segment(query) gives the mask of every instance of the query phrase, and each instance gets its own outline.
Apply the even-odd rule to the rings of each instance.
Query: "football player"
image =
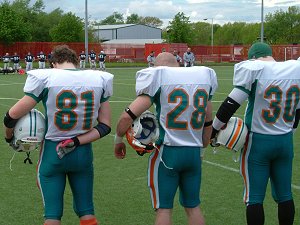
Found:
[[[31,70],[32,70],[33,66],[33,64],[34,58],[32,54],[31,56],[31,52],[27,52],[29,53],[25,56],[26,69],[26,73]]]
[[[94,214],[93,195],[93,156],[91,142],[103,137],[110,133],[111,128],[111,114],[110,105],[108,100],[112,93],[112,87],[113,75],[106,72],[76,70],[78,63],[78,58],[75,52],[64,45],[55,47],[51,60],[52,65],[56,69],[48,69],[28,71],[28,76],[24,88],[25,96],[14,105],[6,114],[4,119],[5,131],[5,138],[8,143],[13,142],[13,129],[18,119],[28,113],[38,102],[42,101],[46,108],[47,128],[44,143],[42,148],[38,165],[38,184],[42,193],[44,208],[45,225],[60,225],[61,218],[63,214],[63,198],[67,177],[73,194],[74,209],[80,220],[80,225],[97,225],[98,223]]]
[[[105,71],[106,70],[105,66],[106,54],[105,55],[104,51],[100,51],[100,54],[98,56],[99,62],[100,70]]]
[[[37,56],[37,57],[39,61],[39,69],[45,69],[45,66],[46,56],[43,52],[42,50]]]
[[[200,195],[199,197],[201,178],[201,149],[205,148],[209,143],[212,127],[212,108],[211,99],[217,87],[217,79],[214,70],[206,67],[180,68],[173,54],[165,52],[159,54],[156,59],[155,67],[143,69],[137,72],[136,77],[136,91],[137,97],[122,114],[117,125],[115,140],[115,156],[120,159],[125,158],[126,148],[122,140],[125,133],[131,125],[133,121],[145,111],[151,107],[153,102],[156,107],[157,117],[159,121],[159,138],[156,142],[157,148],[153,150],[149,158],[148,173],[148,183],[150,190],[153,208],[156,209],[156,224],[171,225],[171,216],[174,198],[178,187],[180,191],[180,203],[185,209],[188,218],[189,224],[198,225],[204,225],[204,219],[200,209]]]
[[[191,48],[188,48],[186,52],[184,53],[183,58],[184,63],[184,67],[192,67],[194,65],[195,57],[193,53],[192,51],[191,53]]]
[[[85,69],[85,65],[86,55],[84,51],[83,50],[79,56],[80,65],[80,69]]]
[[[12,59],[13,65],[13,67],[14,71],[18,72],[20,67],[19,63],[20,61],[20,56],[16,53],[18,52],[15,52],[11,59]]]
[[[178,51],[175,49],[174,48],[173,55],[175,56],[176,60],[180,66],[181,62],[182,64],[182,59],[179,55]]]
[[[3,74],[5,74],[3,75],[8,74],[9,68],[10,59],[11,57],[10,58],[9,53],[6,53],[2,58],[4,65],[3,70]]]
[[[92,49],[89,55],[90,68],[92,69],[96,69],[96,59],[97,55],[96,54]]]
[[[155,52],[153,51],[151,51],[147,58],[147,62],[149,67],[153,67],[155,62]]]
[[[213,122],[212,145],[214,145],[214,138],[218,131],[224,126],[239,107],[248,99],[247,108],[245,114],[245,122],[249,131],[248,139],[241,154],[240,167],[241,174],[243,178],[245,187],[244,192],[244,201],[246,205],[247,225],[263,225],[265,220],[264,215],[263,203],[268,182],[270,179],[273,197],[278,205],[278,219],[280,225],[292,225],[294,220],[294,215],[295,211],[291,188],[292,176],[293,146],[293,131],[298,125],[300,114],[300,104],[299,100],[300,90],[300,64],[295,60],[290,60],[283,62],[276,62],[272,56],[272,48],[267,44],[259,42],[252,45],[248,53],[248,60],[235,65],[234,72],[233,83],[235,87],[221,105]]]

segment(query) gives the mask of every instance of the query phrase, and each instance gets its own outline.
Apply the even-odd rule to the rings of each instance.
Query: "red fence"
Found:
[[[20,55],[21,59],[23,59],[28,52],[36,56],[37,55],[42,51],[47,55],[50,53],[55,46],[65,44],[69,46],[71,48],[76,51],[77,55],[78,54],[85,50],[85,44],[83,43],[71,43],[51,42],[17,42],[14,44],[9,46],[0,44],[0,53],[2,57],[6,52],[12,55],[16,52]],[[88,46],[89,50],[93,50],[97,53],[101,51],[102,49],[100,44],[98,43],[90,43]]]
[[[167,52],[172,52],[175,50],[179,51],[181,58],[188,47],[188,44],[182,43],[144,44],[108,44],[90,43],[88,47],[90,51],[93,49],[97,54],[103,49],[108,56],[108,61],[131,62],[135,61],[144,62],[151,51],[155,51],[156,57],[163,49]],[[199,45],[195,46],[190,46],[196,57],[196,61],[201,63],[208,62],[238,62],[247,59],[248,50],[250,46],[246,45],[211,46],[210,46]],[[10,46],[0,45],[0,56],[3,56],[7,52],[11,55],[16,52],[23,58],[30,51],[33,55],[37,55],[41,50],[46,54],[50,53],[53,48],[58,45],[66,44],[71,48],[75,50],[77,54],[78,54],[85,49],[84,43],[70,43],[48,42],[18,42]],[[278,61],[283,61],[291,59],[297,59],[300,55],[300,45],[274,45],[272,46],[274,58]]]

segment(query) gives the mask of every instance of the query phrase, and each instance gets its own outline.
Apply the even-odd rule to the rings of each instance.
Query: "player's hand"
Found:
[[[217,130],[213,127],[213,128],[210,140],[210,145],[213,147],[218,147],[221,145],[217,143],[217,135],[219,131]]]
[[[14,140],[14,136],[10,137],[12,138],[7,138],[5,137],[6,142],[8,143],[11,148],[13,148],[13,150],[19,152],[20,151],[19,146],[20,148],[19,144],[16,144]]]
[[[77,137],[75,137],[70,139],[69,139],[59,142],[56,148],[56,151],[59,158],[61,159],[67,154],[75,150],[76,147],[80,145],[79,141]]]
[[[122,141],[121,143],[115,144],[114,153],[116,158],[120,159],[124,159],[126,155],[126,146]]]

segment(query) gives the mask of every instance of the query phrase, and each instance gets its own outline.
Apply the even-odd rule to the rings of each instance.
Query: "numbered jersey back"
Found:
[[[246,111],[245,118],[245,122],[250,130],[257,133],[266,134],[272,134],[277,135],[287,133],[291,131],[293,126],[296,109],[300,108],[299,100],[300,88],[300,63],[294,60],[284,62],[262,61],[257,60],[255,61],[246,61],[235,66],[234,85],[249,93],[249,100]]]
[[[112,83],[113,75],[105,72],[93,71],[66,70],[54,69],[48,69],[46,70],[38,70],[30,71],[24,88],[24,92],[30,95],[38,101],[42,100],[46,108],[46,117],[47,127],[46,138],[54,141],[58,141],[84,133],[91,129],[97,122],[98,112],[101,102],[106,101],[112,94]]]
[[[193,67],[189,68],[177,67],[158,67],[154,68],[150,68],[137,72],[137,83],[136,87],[137,95],[146,94],[153,98],[153,101],[156,105],[157,114],[160,125],[160,136],[158,144],[163,144],[175,146],[203,146],[202,138],[202,134],[205,117],[205,110],[208,101],[214,93],[217,87],[217,81],[215,72],[211,69],[206,67]]]

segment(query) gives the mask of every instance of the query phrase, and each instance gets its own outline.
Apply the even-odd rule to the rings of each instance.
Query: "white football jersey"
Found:
[[[109,73],[105,72],[85,70],[42,69],[40,70],[32,70],[28,72],[28,76],[24,88],[25,94],[34,98],[37,102],[42,101],[45,107],[46,121],[46,125],[47,125],[45,138],[54,141],[59,141],[73,137],[86,132],[93,128],[97,124],[98,112],[102,102],[106,101],[112,94],[113,88],[113,75]]]
[[[160,126],[160,135],[158,143],[173,146],[197,146],[202,147],[203,143],[202,139],[203,127],[205,120],[205,110],[208,100],[210,100],[218,86],[217,82],[217,78],[214,70],[206,67],[200,66],[202,67],[157,67],[144,69],[137,72],[136,77],[136,94],[141,95],[145,94],[150,96],[156,106],[157,116]]]
[[[245,121],[250,131],[262,134],[278,135],[287,133],[291,131],[293,126],[296,109],[300,108],[299,98],[300,90],[300,63],[295,60],[291,60],[283,62],[252,60],[248,60],[235,65],[234,72],[234,78],[233,82],[234,86],[244,91],[249,94],[248,103],[245,114]]]

